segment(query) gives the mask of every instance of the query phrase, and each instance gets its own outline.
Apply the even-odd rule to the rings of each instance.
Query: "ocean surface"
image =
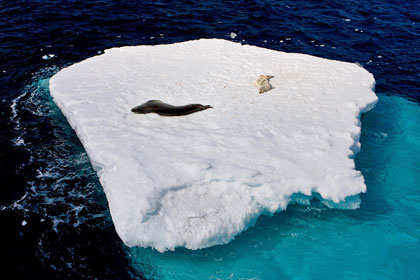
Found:
[[[420,1],[264,1],[70,1],[0,1],[0,183],[1,279],[420,279]],[[51,100],[48,87],[49,78],[64,67],[101,53],[106,49],[119,46],[165,44],[200,38],[220,38],[281,51],[303,53],[331,59],[359,63],[374,75],[379,102],[375,108],[362,116],[361,152],[356,156],[356,166],[365,176],[367,192],[361,195],[362,203],[358,210],[342,210],[328,209],[315,199],[309,206],[291,205],[286,210],[269,217],[260,217],[255,225],[238,236],[229,244],[193,251],[181,248],[162,254],[149,248],[127,248],[116,235],[102,188],[81,143],[59,110]]]

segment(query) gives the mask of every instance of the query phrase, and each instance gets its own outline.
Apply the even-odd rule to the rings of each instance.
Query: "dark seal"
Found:
[[[211,108],[213,107],[209,105],[194,104],[190,104],[181,106],[176,106],[165,103],[159,100],[151,100],[142,104],[131,109],[132,112],[140,114],[154,113],[158,114],[162,116],[179,116],[186,115]]]

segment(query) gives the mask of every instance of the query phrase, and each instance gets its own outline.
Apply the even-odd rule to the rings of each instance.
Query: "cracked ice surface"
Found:
[[[64,69],[50,79],[50,90],[54,100],[80,138],[98,175],[107,197],[111,214],[117,233],[128,246],[150,246],[162,251],[181,246],[193,249],[226,243],[255,222],[262,213],[281,211],[291,202],[307,203],[313,195],[330,207],[353,209],[358,207],[360,200],[358,194],[366,190],[362,174],[355,169],[353,157],[359,148],[360,115],[373,107],[378,99],[373,91],[374,79],[371,74],[356,64],[334,61],[301,54],[286,53],[215,39],[203,39],[168,45],[124,47],[106,50],[104,54],[93,57]],[[182,117],[162,117],[155,114],[142,115],[134,114],[129,109],[151,99],[158,99],[177,106],[192,103],[211,104],[214,108]],[[270,82],[275,89],[260,95],[254,83],[260,74],[274,75]]]

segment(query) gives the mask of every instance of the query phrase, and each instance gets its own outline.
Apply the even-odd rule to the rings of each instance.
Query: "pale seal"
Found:
[[[258,86],[259,92],[260,94],[270,90],[274,88],[272,86],[269,82],[270,79],[273,78],[274,78],[274,76],[268,75],[261,75],[257,78],[256,82],[257,88]]]
[[[180,106],[176,106],[165,103],[159,100],[151,100],[142,104],[131,109],[132,112],[140,114],[154,113],[158,114],[162,116],[177,116],[186,115],[210,108],[213,106],[207,105],[195,104],[191,104]]]

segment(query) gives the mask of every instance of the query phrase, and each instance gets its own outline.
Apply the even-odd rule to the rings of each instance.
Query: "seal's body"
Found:
[[[151,100],[142,104],[131,109],[132,112],[140,114],[154,113],[158,114],[162,116],[178,116],[187,115],[193,113],[213,107],[208,105],[194,104],[190,104],[181,106],[176,106],[165,103],[159,100]]]
[[[261,75],[257,78],[256,82],[257,88],[258,86],[259,92],[260,94],[270,90],[273,88],[269,81],[272,78],[274,78],[274,76],[266,75]]]

